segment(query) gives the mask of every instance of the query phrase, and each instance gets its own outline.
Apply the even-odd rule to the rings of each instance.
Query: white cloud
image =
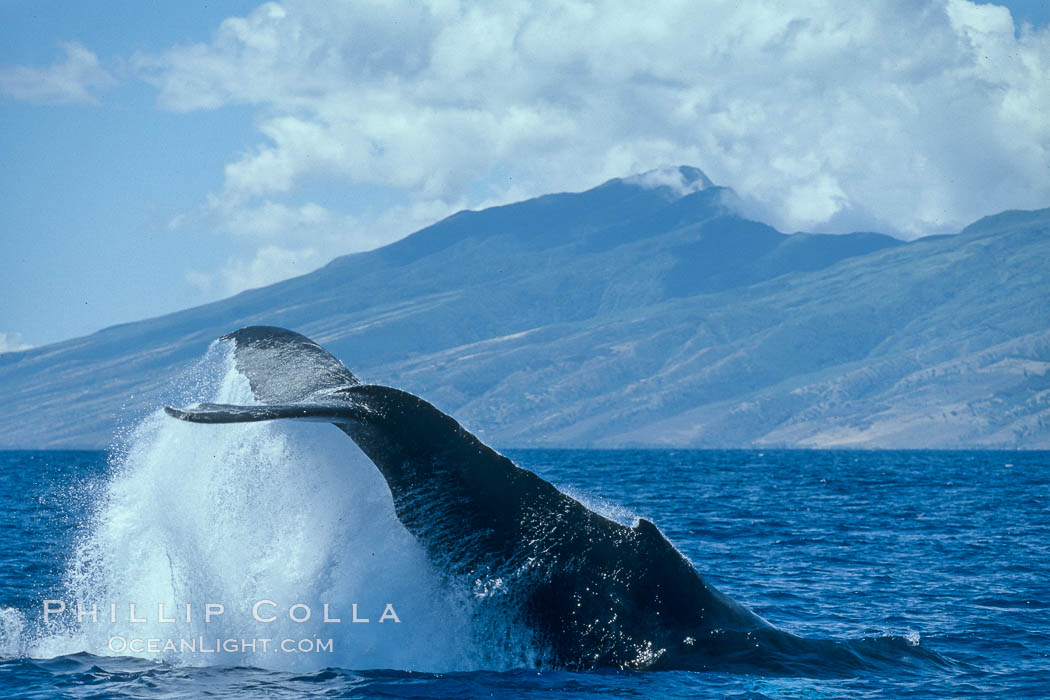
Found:
[[[393,206],[379,213],[360,217],[337,214],[315,203],[293,206],[270,200],[248,203],[212,195],[205,207],[190,218],[181,216],[171,223],[176,228],[191,224],[214,228],[231,235],[255,248],[246,258],[230,257],[220,269],[211,271],[190,270],[186,275],[187,282],[208,295],[229,295],[243,290],[262,286],[293,276],[310,272],[342,254],[375,248],[394,241],[462,208],[439,202],[418,202],[410,206]]]
[[[12,99],[34,103],[55,104],[71,103],[98,104],[96,92],[114,86],[116,82],[112,75],[103,68],[95,54],[77,42],[69,42],[62,45],[65,54],[64,58],[45,68],[37,68],[25,66],[0,66],[0,93]]]
[[[677,163],[700,166],[716,183],[731,186],[760,214],[784,230],[869,227],[913,235],[956,229],[980,216],[1008,208],[1035,208],[1050,205],[1050,28],[1016,27],[1005,8],[959,0],[877,0],[858,4],[818,0],[690,3],[570,2],[309,3],[265,4],[246,17],[226,19],[209,42],[136,57],[135,66],[158,87],[160,105],[178,112],[246,103],[257,107],[260,142],[229,161],[215,211],[229,211],[228,228],[270,232],[266,244],[307,251],[305,231],[344,231],[343,246],[309,246],[317,251],[360,249],[383,237],[355,238],[368,229],[361,221],[299,203],[275,210],[271,202],[303,200],[299,187],[318,180],[397,189],[413,204],[435,211],[592,186],[606,179]],[[255,213],[266,219],[247,226]]]
[[[691,173],[688,177],[681,167],[662,167],[624,178],[625,182],[647,189],[667,187],[678,196],[683,196],[700,191],[712,184],[702,172]]]
[[[10,352],[22,351],[30,349],[34,346],[22,342],[22,333],[4,333],[0,332],[0,354]]]
[[[268,245],[259,249],[250,260],[230,259],[219,273],[220,283],[225,285],[225,293],[231,294],[241,290],[260,287],[288,277],[309,272],[328,262],[321,256],[316,248],[289,249],[274,245]]]

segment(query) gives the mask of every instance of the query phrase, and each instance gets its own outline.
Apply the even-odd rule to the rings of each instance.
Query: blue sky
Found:
[[[672,164],[694,164],[741,195],[747,212],[787,231],[873,229],[907,237],[955,230],[980,216],[1004,209],[1050,207],[1050,10],[1044,2],[972,3],[962,0],[878,0],[859,6],[839,2],[657,3],[643,12],[630,2],[432,3],[75,3],[10,0],[0,5],[0,154],[3,158],[0,251],[6,263],[0,287],[0,351],[75,337],[109,325],[174,311],[314,269],[335,256],[380,246],[461,208],[477,208],[553,191],[585,189],[606,179]]]

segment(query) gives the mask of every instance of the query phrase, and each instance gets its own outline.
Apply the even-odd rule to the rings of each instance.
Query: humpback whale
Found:
[[[641,519],[631,528],[601,516],[484,444],[445,413],[413,394],[390,387],[363,383],[323,347],[298,333],[275,327],[253,326],[221,337],[233,343],[236,369],[247,378],[258,405],[199,404],[191,408],[165,408],[170,416],[195,423],[216,424],[284,419],[333,423],[348,435],[377,467],[389,486],[397,517],[420,543],[426,555],[449,580],[475,591],[502,588],[510,594],[489,597],[526,627],[549,666],[573,670],[600,668],[639,669],[762,669],[768,672],[790,672],[797,655],[833,657],[838,667],[865,665],[851,642],[802,638],[779,630],[711,586],[649,520]]]

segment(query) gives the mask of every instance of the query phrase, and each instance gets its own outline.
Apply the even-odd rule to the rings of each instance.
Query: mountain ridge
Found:
[[[742,217],[726,204],[732,192],[716,186],[697,169],[681,169],[608,181],[586,192],[557,194],[474,212],[460,212],[379,250],[339,257],[314,272],[194,308],[101,330],[95,334],[0,357],[0,447],[106,446],[118,421],[132,421],[170,394],[171,377],[198,358],[213,339],[242,325],[261,323],[291,327],[330,347],[357,375],[420,393],[494,444],[564,446],[1050,446],[1044,381],[1050,359],[1042,334],[1050,327],[1048,275],[1032,260],[1049,259],[1050,210],[1005,212],[976,221],[959,234],[905,242],[879,234],[787,234]],[[954,410],[956,418],[932,423],[927,414]],[[940,367],[957,380],[925,374]],[[964,405],[981,416],[959,417]]]

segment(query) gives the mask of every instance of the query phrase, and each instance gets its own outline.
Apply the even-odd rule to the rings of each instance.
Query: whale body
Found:
[[[759,668],[774,672],[789,671],[797,654],[833,657],[838,667],[864,665],[852,643],[802,638],[779,630],[711,586],[649,520],[641,519],[632,528],[598,515],[530,471],[520,468],[476,438],[449,416],[415,395],[398,389],[360,382],[341,362],[307,337],[281,328],[257,326],[242,329],[221,338],[234,344],[234,359],[260,405],[200,404],[190,409],[165,408],[169,415],[188,422],[216,424],[284,419],[330,422],[342,429],[374,463],[389,485],[397,517],[419,542],[430,560],[452,583],[478,591],[503,590],[505,595],[482,596],[527,627],[549,666],[573,670],[600,668],[708,669]]]

